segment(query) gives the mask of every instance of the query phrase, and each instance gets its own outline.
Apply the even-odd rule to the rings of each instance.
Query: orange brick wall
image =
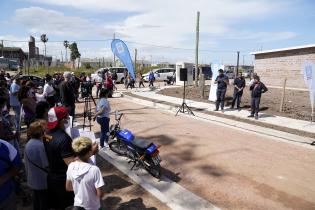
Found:
[[[254,71],[261,77],[261,81],[268,85],[278,86],[282,86],[284,78],[287,78],[287,87],[296,88],[306,88],[301,72],[303,64],[305,60],[310,60],[315,63],[315,47],[311,47],[309,48],[284,51],[261,54],[255,54],[255,60]]]

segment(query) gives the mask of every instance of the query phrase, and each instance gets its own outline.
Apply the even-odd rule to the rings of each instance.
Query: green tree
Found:
[[[77,49],[77,44],[78,43],[74,42],[73,43],[69,45],[69,48],[71,52],[70,57],[70,58],[73,63],[73,68],[75,68],[75,61],[76,59],[81,57],[81,53],[80,55],[78,48]]]
[[[87,69],[91,69],[92,67],[90,63],[86,63],[85,65],[84,63],[85,68]]]

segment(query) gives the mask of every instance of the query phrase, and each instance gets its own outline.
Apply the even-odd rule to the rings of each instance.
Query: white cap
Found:
[[[71,78],[71,73],[67,71],[63,73],[63,77],[65,78],[69,78],[67,79]]]

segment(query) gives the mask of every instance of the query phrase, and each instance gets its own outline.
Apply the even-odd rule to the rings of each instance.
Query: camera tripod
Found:
[[[84,110],[83,117],[84,115],[83,128],[84,131],[84,128],[88,126],[90,129],[91,132],[92,122],[91,124],[92,118],[92,109],[91,104],[92,100],[93,102],[96,107],[96,103],[92,95],[90,94],[86,97],[84,97]],[[88,121],[88,122],[87,126],[86,124],[86,117]]]
[[[187,112],[189,114],[193,114],[191,115],[195,116],[193,112],[188,106],[185,101],[186,101],[185,98],[186,81],[184,81],[184,86],[183,99],[182,104],[179,109],[178,108],[176,115],[174,116],[177,116],[179,112],[183,113]]]

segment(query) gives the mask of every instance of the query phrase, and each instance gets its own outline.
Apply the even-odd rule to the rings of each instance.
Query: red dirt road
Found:
[[[116,109],[120,110],[125,114],[122,121],[122,127],[130,129],[139,137],[149,139],[162,145],[161,151],[162,163],[165,175],[177,182],[181,185],[219,207],[224,209],[315,209],[315,190],[314,186],[315,170],[315,151],[313,150],[277,141],[269,137],[265,137],[252,133],[241,131],[218,125],[182,116],[175,117],[174,114],[153,109],[129,102],[123,99],[110,99],[112,110]]]

